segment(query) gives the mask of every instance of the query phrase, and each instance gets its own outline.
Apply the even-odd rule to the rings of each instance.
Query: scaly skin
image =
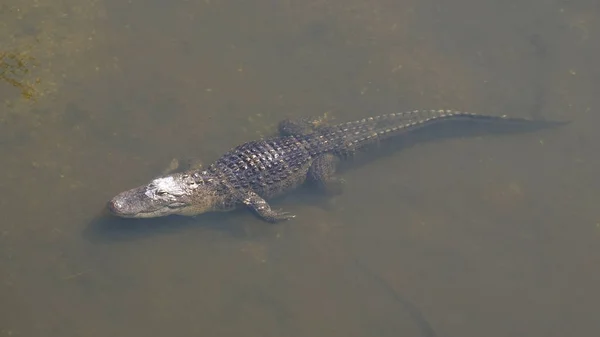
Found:
[[[205,169],[196,169],[170,174],[154,179],[148,184],[120,193],[107,204],[111,212],[119,217],[144,218],[164,216],[172,214],[191,216],[214,211],[227,211],[240,207],[246,207],[267,222],[276,222],[290,219],[295,216],[286,212],[272,210],[267,200],[291,191],[310,180],[330,194],[342,193],[343,181],[335,176],[337,162],[370,144],[374,144],[410,131],[440,122],[457,120],[524,125],[532,125],[532,129],[563,124],[559,122],[534,121],[525,119],[488,116],[448,110],[418,110],[378,116],[331,126],[321,125],[317,119],[285,120],[279,124],[280,136],[264,140],[251,141],[234,148]]]

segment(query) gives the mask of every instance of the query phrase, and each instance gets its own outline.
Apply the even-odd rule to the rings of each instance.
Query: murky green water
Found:
[[[600,333],[597,315],[600,274],[600,159],[599,108],[600,10],[595,1],[414,1],[353,0],[341,1],[91,1],[5,0],[0,6],[0,194],[0,336],[541,336],[592,336]],[[238,143],[272,133],[277,122],[287,116],[330,115],[341,120],[418,108],[451,108],[476,112],[575,121],[565,128],[518,135],[451,139],[420,144],[346,172],[347,192],[330,202],[303,192],[275,203],[298,216],[293,222],[273,226],[259,221],[247,212],[134,222],[104,217],[104,204],[112,195],[153,178],[174,158],[200,158],[207,163]]]

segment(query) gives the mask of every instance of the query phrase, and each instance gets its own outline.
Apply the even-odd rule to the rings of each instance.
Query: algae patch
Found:
[[[19,116],[39,124],[39,117],[48,118],[57,117],[61,109],[54,106],[48,98],[58,93],[64,88],[67,78],[71,83],[83,80],[96,72],[99,55],[98,48],[104,34],[96,30],[100,22],[106,15],[102,2],[95,0],[84,1],[66,0],[4,0],[0,6],[0,104],[5,105],[0,110],[0,122],[6,122],[10,116]],[[53,111],[51,116],[36,116],[45,109]]]
[[[4,81],[18,90],[22,98],[29,100],[36,100],[36,92],[35,85],[40,83],[40,78],[28,79],[27,77],[33,67],[34,68],[37,64],[35,58],[25,53],[5,52],[0,51],[0,80]]]

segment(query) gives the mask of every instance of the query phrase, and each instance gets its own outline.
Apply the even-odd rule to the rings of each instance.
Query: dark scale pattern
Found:
[[[293,136],[261,141],[254,141],[246,143],[233,149],[224,155],[210,167],[208,171],[213,172],[229,182],[234,189],[250,189],[264,197],[274,196],[282,188],[278,186],[272,188],[275,184],[280,184],[307,167],[312,157],[306,148],[307,144]]]
[[[335,169],[334,159],[344,158],[363,146],[434,123],[449,119],[456,120],[460,119],[523,124],[530,121],[523,119],[488,116],[448,110],[417,110],[371,117],[332,126],[306,126],[311,120],[303,119],[298,122],[303,124],[299,126],[290,121],[286,121],[288,126],[292,126],[290,134],[265,140],[248,142],[237,147],[225,154],[210,167],[208,171],[219,177],[235,191],[253,192],[252,201],[257,198],[268,199],[286,192],[297,187],[309,178],[314,180],[327,191],[339,191],[343,181],[333,176]]]

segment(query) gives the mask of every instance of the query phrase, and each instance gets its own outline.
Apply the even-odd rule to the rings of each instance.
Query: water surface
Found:
[[[595,1],[539,1],[460,0],[449,3],[432,0],[262,1],[90,1],[6,0],[0,6],[0,157],[2,161],[0,188],[0,336],[458,336],[592,336],[600,333],[597,315],[600,251],[600,136],[597,132],[600,78],[600,9]],[[298,215],[292,223],[266,225],[247,212],[132,222],[104,217],[104,203],[121,190],[146,182],[164,169],[173,158],[198,158],[207,163],[238,143],[273,134],[276,123],[287,116],[327,115],[341,121],[418,108],[449,108],[499,115],[574,121],[565,128],[516,135],[461,137],[418,144],[345,173],[346,193],[330,201],[302,192],[273,204]]]

